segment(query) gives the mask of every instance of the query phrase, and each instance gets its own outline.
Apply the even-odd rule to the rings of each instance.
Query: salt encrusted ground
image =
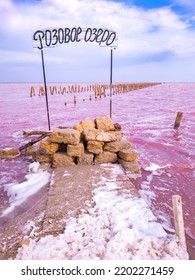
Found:
[[[15,238],[13,232],[5,231],[3,236],[2,230],[0,233],[4,238],[3,248],[4,254],[1,256],[5,258],[29,259],[119,259],[187,259],[188,257],[185,251],[177,245],[173,235],[168,235],[157,221],[146,203],[140,196],[124,172],[119,164],[105,164],[100,166],[82,166],[62,168],[56,169],[52,174],[50,187],[44,191],[44,199],[36,206],[30,209],[25,221],[21,224],[15,223]],[[20,210],[27,206],[22,198],[27,199],[27,193],[20,191],[21,184],[8,189],[12,199],[11,204],[0,219],[5,222],[5,218],[13,216],[14,212],[19,213],[17,217],[19,222]],[[39,173],[42,183],[44,182],[43,177],[48,181],[48,172],[36,171],[28,176],[28,187],[38,186],[38,181],[33,181],[33,175]],[[10,244],[15,240],[15,249],[10,253],[7,252],[10,239]],[[32,202],[32,196],[27,200]],[[8,214],[9,209],[14,210]],[[16,200],[21,202],[20,206]],[[38,197],[38,192],[34,197]],[[39,190],[39,194],[43,189]]]

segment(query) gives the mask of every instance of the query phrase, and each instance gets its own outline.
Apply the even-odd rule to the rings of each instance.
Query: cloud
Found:
[[[153,62],[170,60],[175,57],[179,59],[184,57],[188,57],[195,54],[195,32],[187,22],[169,6],[161,8],[149,9],[139,8],[135,6],[127,5],[123,2],[117,2],[102,0],[48,0],[31,2],[23,4],[24,5],[15,3],[10,0],[4,0],[0,5],[0,16],[3,20],[3,24],[0,28],[0,35],[3,39],[0,43],[0,61],[11,63],[11,61],[17,63],[37,63],[38,56],[33,55],[32,44],[32,34],[38,29],[43,29],[49,27],[54,27],[67,26],[71,27],[78,26],[106,27],[117,31],[119,39],[119,48],[116,56],[119,62],[127,60],[133,64],[140,64],[140,60]],[[85,46],[79,45],[79,47],[74,45],[58,47],[52,50],[48,50],[45,56],[48,61],[53,64],[55,70],[55,64],[67,64],[74,67],[82,65],[85,67],[92,65],[97,65],[97,67],[105,67],[105,60],[107,56],[107,52],[86,44]],[[181,4],[183,0],[173,0]],[[192,1],[187,1],[189,6]]]
[[[0,3],[0,11],[6,10],[12,8],[13,6],[13,4],[11,0],[1,0]]]
[[[10,51],[0,50],[0,58],[1,56],[0,64],[14,64],[16,63],[21,64],[40,63],[40,55],[38,52],[34,53],[15,51]],[[47,55],[45,60],[47,63],[64,64],[70,64],[74,63],[74,59],[68,58],[64,58],[52,55]]]
[[[184,7],[189,8],[194,10],[195,9],[194,4],[194,0],[173,0],[173,3]]]
[[[172,5],[173,9],[177,10],[180,15],[183,19],[184,20],[193,28],[194,28],[194,24],[195,18],[194,14],[195,10],[194,0],[172,0]]]

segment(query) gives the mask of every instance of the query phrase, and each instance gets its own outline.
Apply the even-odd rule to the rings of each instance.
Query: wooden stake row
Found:
[[[51,86],[47,87],[47,91],[52,95],[57,94],[74,93],[91,92],[95,94],[95,96],[104,95],[105,97],[106,93],[106,90],[110,89],[110,85],[102,84],[91,84],[84,86],[83,86],[79,84],[74,84],[76,85],[61,86],[57,87],[55,86]],[[160,83],[134,83],[130,84],[113,84],[112,86],[112,90],[113,94],[129,92],[130,91],[152,86],[159,84]],[[39,88],[38,92],[38,96],[45,95],[45,90],[42,84]],[[36,95],[35,87],[31,85],[30,92],[30,97],[32,97]]]

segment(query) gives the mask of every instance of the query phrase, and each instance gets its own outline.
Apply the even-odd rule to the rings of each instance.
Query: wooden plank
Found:
[[[37,138],[32,140],[26,144],[20,147],[19,146],[19,151],[25,150],[27,147],[31,146],[40,141],[47,137],[47,135],[41,135],[41,136]]]
[[[40,135],[38,134],[48,136],[53,132],[51,131],[38,131],[34,130],[36,131],[23,131],[23,135],[25,136],[38,135]]]
[[[181,244],[182,245],[186,247],[185,233],[184,226],[183,216],[182,205],[182,201],[181,196],[177,195],[173,195],[172,198],[173,211],[174,217],[174,222],[176,235],[178,239],[178,240]]]

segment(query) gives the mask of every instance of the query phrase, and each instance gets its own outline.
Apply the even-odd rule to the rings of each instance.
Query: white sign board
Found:
[[[54,47],[59,45],[71,43],[77,43],[81,42],[96,43],[100,46],[103,47],[117,47],[117,43],[118,39],[117,34],[116,32],[108,29],[96,28],[83,28],[79,26],[80,27],[67,28],[69,27],[53,28],[49,28],[42,30],[37,30],[33,35],[33,48],[36,49],[41,50],[44,48]]]

